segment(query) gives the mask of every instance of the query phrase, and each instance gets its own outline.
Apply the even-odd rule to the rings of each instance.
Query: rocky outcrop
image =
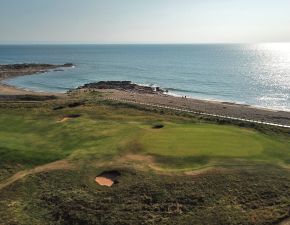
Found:
[[[18,76],[31,75],[31,74],[47,72],[47,71],[60,68],[66,68],[71,67],[74,65],[71,63],[66,63],[61,65],[43,64],[29,64],[23,63],[25,64],[14,64],[4,65],[0,65],[0,80]]]
[[[95,89],[112,89],[126,91],[141,93],[152,94],[161,94],[165,91],[157,87],[155,88],[156,87],[143,86],[135,84],[130,81],[101,81],[99,82],[86,84],[78,88],[79,89],[86,89],[90,90]]]

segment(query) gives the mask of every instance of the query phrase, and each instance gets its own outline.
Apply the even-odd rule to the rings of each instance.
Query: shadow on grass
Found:
[[[162,165],[162,166],[170,168],[188,168],[202,166],[208,164],[210,160],[209,157],[205,156],[195,156],[179,157],[169,156],[151,155],[154,156],[155,162]]]

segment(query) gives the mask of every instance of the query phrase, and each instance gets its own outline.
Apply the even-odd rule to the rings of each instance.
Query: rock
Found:
[[[126,91],[136,92],[140,93],[155,94],[161,94],[165,91],[159,88],[155,88],[147,86],[143,86],[135,84],[130,81],[101,81],[99,82],[86,84],[80,87],[77,88],[80,89],[90,89],[88,90],[95,89],[112,89]]]
[[[33,64],[22,63],[24,64],[16,64],[0,65],[0,79],[6,79],[12,77],[20,76],[29,75],[37,73],[42,73],[46,72],[50,70],[62,68],[67,67],[65,68],[75,66],[71,63],[66,63],[61,65],[43,64],[37,64],[31,63]]]
[[[64,63],[62,67],[73,67],[75,65],[71,63],[65,63],[65,65]]]

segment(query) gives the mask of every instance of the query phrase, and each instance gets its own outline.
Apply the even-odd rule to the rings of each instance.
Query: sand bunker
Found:
[[[61,120],[58,121],[61,122],[65,122],[69,119],[72,119],[77,118],[81,116],[80,114],[67,114],[69,115],[65,115]]]
[[[120,172],[116,171],[107,171],[103,172],[95,178],[96,183],[102,186],[105,186],[110,187],[114,184],[117,183],[117,179],[120,175],[121,176]]]
[[[162,124],[156,124],[151,127],[154,129],[161,129],[165,126]]]

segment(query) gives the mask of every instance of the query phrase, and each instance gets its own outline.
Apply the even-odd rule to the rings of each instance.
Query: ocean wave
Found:
[[[168,88],[164,87],[166,88],[162,88],[169,91],[170,92],[180,92],[185,93],[200,94],[208,94],[206,95],[210,94],[207,92],[197,91],[184,89],[172,88]]]
[[[258,100],[263,101],[284,101],[289,99],[289,96],[286,94],[274,94],[272,95],[266,95],[258,98]]]
[[[132,82],[135,84],[140,86],[149,87],[160,87],[156,84],[150,83],[151,84],[143,83],[138,83]]]

